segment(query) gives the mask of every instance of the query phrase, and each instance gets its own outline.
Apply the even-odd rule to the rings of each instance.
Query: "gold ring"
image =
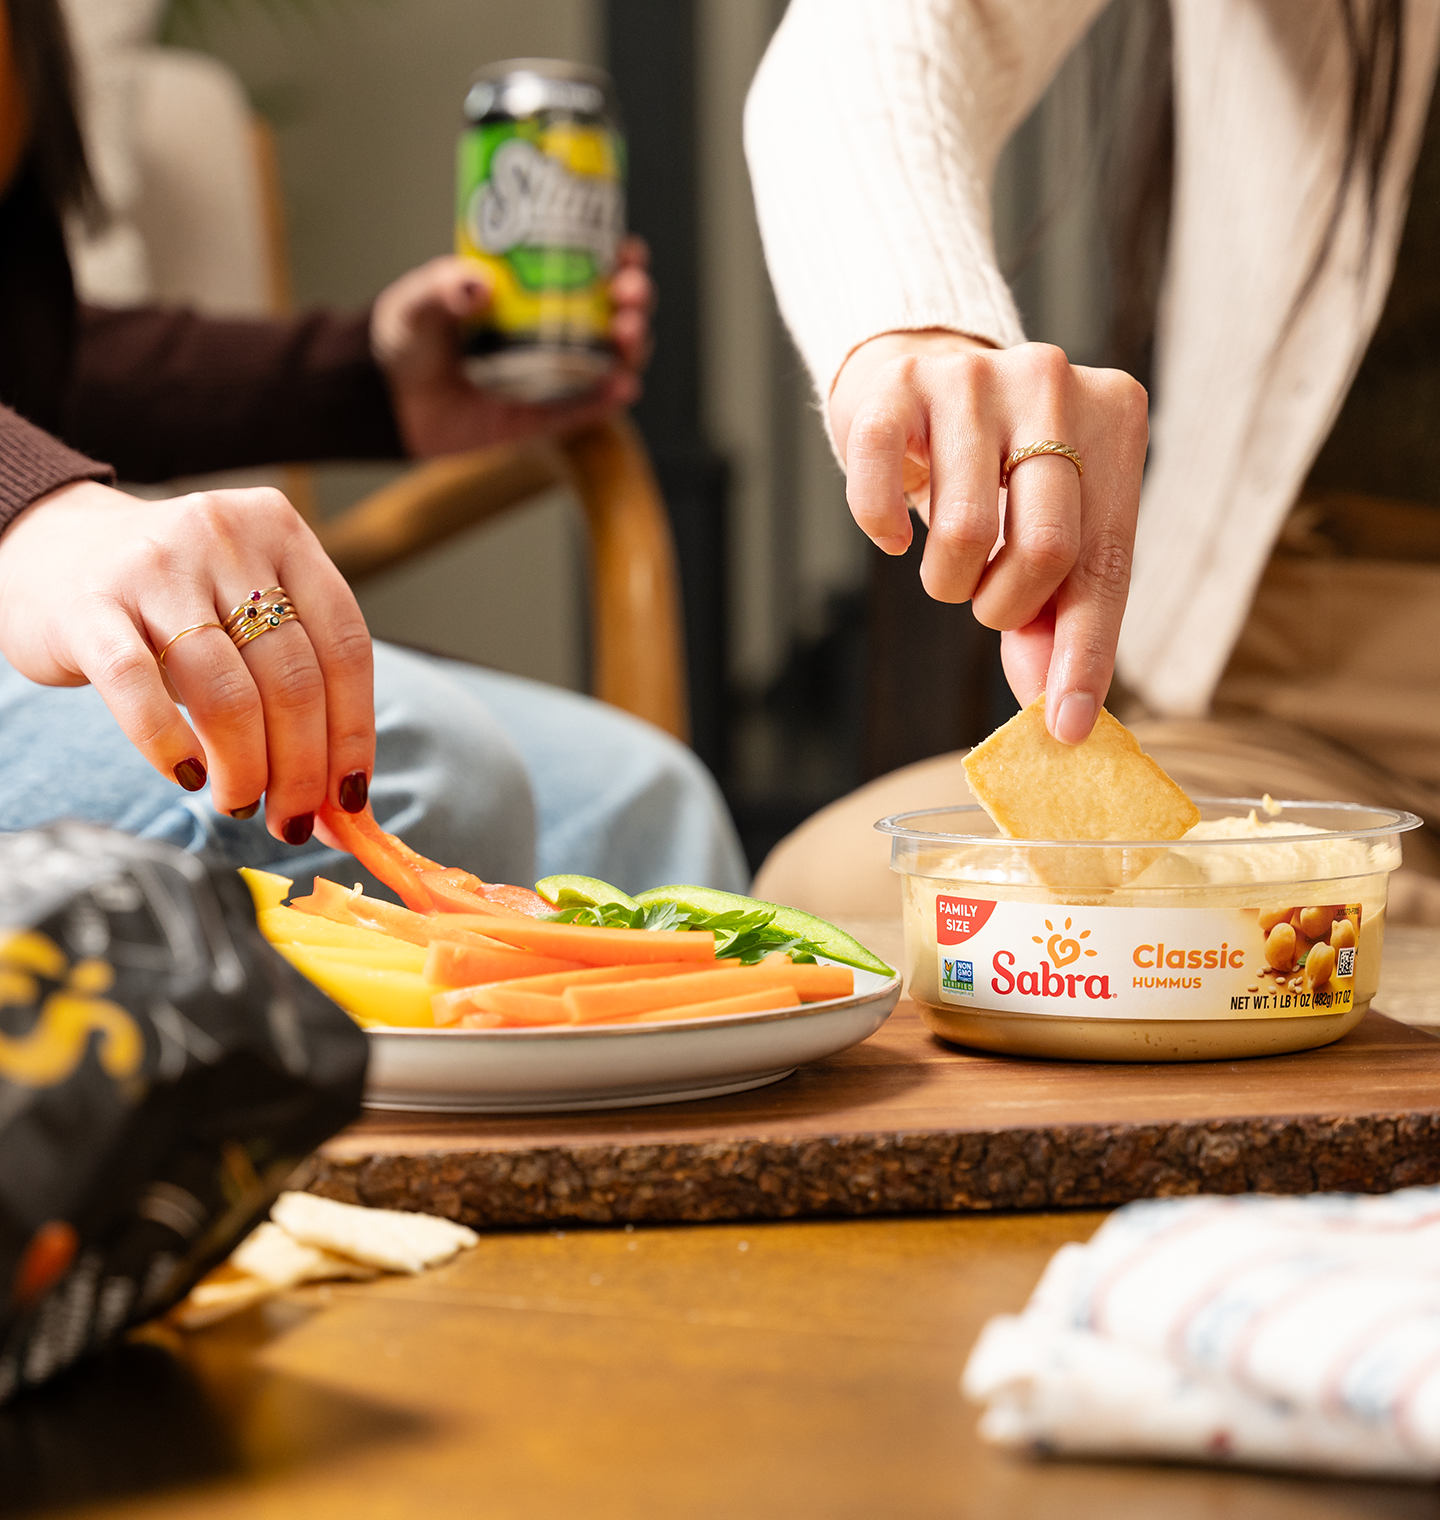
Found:
[[[177,642],[187,636],[201,630],[213,627],[225,631],[220,623],[212,620],[191,625],[181,630],[169,639],[159,652],[157,656],[158,665],[163,669],[166,655],[172,646]]]
[[[1042,440],[1014,450],[1006,459],[1002,471],[1001,486],[1007,486],[1012,471],[1021,463],[1031,458],[1043,455],[1058,455],[1067,458],[1076,468],[1079,476],[1083,478],[1083,464],[1081,456],[1076,450],[1057,440]]]
[[[253,619],[257,615],[260,605],[278,599],[289,601],[283,589],[278,585],[259,590],[252,590],[245,599],[224,615],[223,624],[227,629],[247,619]]]
[[[254,590],[226,616],[223,627],[238,649],[243,649],[251,641],[287,622],[300,620],[287,592],[278,585],[262,590]]]

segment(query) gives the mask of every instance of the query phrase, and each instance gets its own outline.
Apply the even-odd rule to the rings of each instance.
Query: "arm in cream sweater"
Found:
[[[1147,432],[1145,392],[1128,375],[1072,367],[1060,349],[1025,343],[1015,306],[996,265],[990,221],[991,183],[999,150],[1100,8],[1100,0],[794,0],[760,67],[746,110],[746,143],[764,244],[782,311],[815,380],[858,524],[886,553],[903,553],[912,538],[908,504],[914,502],[930,527],[919,573],[926,591],[940,601],[972,603],[977,620],[1000,631],[1007,678],[1023,705],[1045,695],[1049,731],[1067,743],[1087,738],[1109,685],[1127,590]],[[1014,449],[1048,438],[1063,440],[1083,456],[1084,474],[1055,454],[1026,459],[1008,488],[1001,536],[1002,463]]]
[[[845,359],[858,345],[881,333],[944,327],[1005,348],[1025,341],[1016,307],[995,261],[989,197],[998,153],[1105,3],[1100,0],[792,0],[754,81],[745,112],[745,143],[767,261],[781,310],[824,401]]]

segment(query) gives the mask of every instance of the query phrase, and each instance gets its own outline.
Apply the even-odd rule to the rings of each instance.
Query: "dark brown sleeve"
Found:
[[[96,480],[113,484],[115,474],[109,465],[97,462],[75,451],[4,406],[0,406],[0,534],[29,503],[64,485],[79,480]]]
[[[347,316],[318,312],[286,320],[212,319],[188,311],[146,308],[118,310],[82,306],[65,435],[81,450],[112,461],[122,481],[151,482],[193,473],[299,461],[404,457],[387,390],[369,349],[369,313]]]

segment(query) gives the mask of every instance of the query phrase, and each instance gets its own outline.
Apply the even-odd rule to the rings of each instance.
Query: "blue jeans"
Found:
[[[538,683],[376,642],[375,651],[376,766],[370,793],[376,820],[421,853],[489,880],[524,884],[561,871],[597,876],[631,892],[660,884],[690,882],[744,892],[749,876],[729,815],[712,777],[688,749],[655,728],[603,703]],[[129,743],[93,689],[37,687],[0,659],[0,830],[15,830],[69,816],[96,822],[292,877],[302,892],[316,873],[374,890],[378,884],[352,859],[320,844],[289,847],[265,832],[262,815],[243,823],[213,810],[207,789],[191,795],[157,773]]]

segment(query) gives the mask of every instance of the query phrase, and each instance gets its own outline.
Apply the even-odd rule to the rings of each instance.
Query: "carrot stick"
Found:
[[[479,928],[486,937],[517,947],[571,959],[590,965],[617,965],[672,961],[712,963],[714,959],[714,935],[708,931],[651,931],[543,922],[516,916],[481,921],[472,920],[466,927]],[[469,915],[438,915],[442,918],[469,918]]]
[[[793,986],[804,1003],[854,995],[854,973],[849,967],[792,962],[784,952],[775,952],[765,957],[762,964],[773,968],[785,976],[789,985]]]
[[[466,1014],[477,1011],[493,1011],[487,995],[502,986],[508,991],[537,993],[546,996],[559,996],[567,986],[638,981],[681,974],[691,970],[693,963],[671,962],[651,964],[593,968],[471,985],[434,994],[432,999],[437,1025],[448,1025],[461,1022]],[[714,963],[720,967],[737,965],[733,960]],[[427,979],[437,982],[427,963]],[[531,952],[513,952],[518,955],[531,955]],[[532,956],[537,962],[543,958]]]
[[[576,1022],[614,1019],[658,1008],[679,1006],[771,988],[785,988],[789,984],[786,975],[773,967],[761,966],[702,971],[650,981],[570,987],[561,994],[569,1016]]]
[[[427,945],[438,936],[435,932],[436,916],[414,911],[382,900],[361,895],[350,899],[348,905],[350,920],[420,945]],[[456,929],[443,936],[458,942],[492,943],[479,936]]]
[[[756,1012],[778,1011],[799,1006],[799,999],[791,988],[778,988],[697,1004],[658,1010],[613,1021],[617,1024],[634,1023],[654,1023]],[[496,1012],[481,1011],[464,1014],[458,1021],[459,1027],[467,1029],[487,1029],[527,1027],[521,1019]]]
[[[472,989],[474,996],[474,1011],[501,1015],[509,1022],[520,1024],[562,1024],[570,1021],[560,996],[511,991],[507,984],[498,983],[482,988]]]
[[[695,969],[695,963],[676,961],[599,967],[588,967],[552,974],[538,974],[505,982],[510,989],[558,996],[570,985],[600,985],[661,978],[689,973]],[[717,967],[734,966],[738,962],[714,962]],[[531,955],[531,951],[514,953]]]
[[[513,980],[521,977],[530,981],[543,980],[551,973],[572,973],[580,970],[580,962],[539,955],[532,951],[497,946],[493,948],[450,940],[432,939],[429,944],[424,971],[426,980],[439,987],[467,988],[478,984]]]
[[[471,1012],[458,1019],[459,1027],[467,1029],[489,1029],[520,1026],[512,1023],[500,1014],[484,1012]],[[437,1013],[437,1024],[439,1019]]]
[[[291,898],[290,906],[299,911],[345,923],[354,922],[349,913],[349,903],[352,897],[359,895],[359,888],[348,888],[326,878],[316,877],[313,882],[312,891],[308,896]]]
[[[714,1017],[729,1014],[776,1011],[799,1006],[800,1000],[792,988],[779,988],[749,994],[633,1015],[626,1019],[614,1021],[621,1023],[654,1023],[675,1020]]]

